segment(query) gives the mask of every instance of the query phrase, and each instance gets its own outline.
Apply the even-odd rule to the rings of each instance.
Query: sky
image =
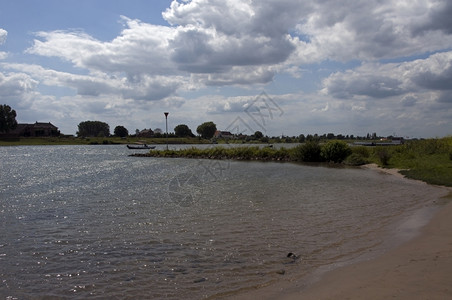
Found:
[[[40,0],[0,0],[0,104],[7,104],[16,110],[18,123],[51,122],[65,134],[76,134],[79,123],[87,120],[107,122],[112,133],[116,126],[125,126],[130,133],[147,128],[166,130],[164,111],[168,113],[168,131],[180,124],[186,124],[195,132],[198,125],[212,120],[220,130],[249,134],[259,131],[268,136],[292,136],[327,133],[360,136],[375,133],[380,136],[394,135],[415,138],[452,136],[452,4],[450,0],[210,0],[175,1],[163,0]]]

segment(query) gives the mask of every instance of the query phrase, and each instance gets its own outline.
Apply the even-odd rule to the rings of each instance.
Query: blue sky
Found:
[[[248,133],[259,130],[270,136],[324,133],[363,135],[375,132],[380,135],[398,135],[412,137],[436,137],[452,135],[452,2],[443,0],[402,1],[398,0],[340,1],[236,0],[150,1],[141,0],[113,1],[96,0],[10,1],[0,0],[0,104],[8,104],[17,111],[19,123],[51,122],[67,134],[75,134],[79,122],[96,119],[108,123],[112,131],[118,125],[125,126],[132,134],[137,129],[166,127],[163,112],[170,111],[168,121],[170,130],[179,124],[186,124],[195,132],[197,126],[206,121],[214,121],[219,129]]]

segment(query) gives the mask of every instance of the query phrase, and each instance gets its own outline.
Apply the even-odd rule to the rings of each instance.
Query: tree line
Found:
[[[78,126],[77,136],[82,137],[106,137],[110,136],[110,128],[108,124],[104,122],[98,121],[82,121]],[[197,132],[201,137],[205,139],[209,139],[213,137],[217,129],[215,123],[208,121],[210,122],[205,122],[197,127]],[[183,124],[179,124],[174,128],[174,132],[173,136],[180,137],[195,137],[191,130],[187,125]],[[120,137],[125,137],[129,135],[128,130],[123,126],[120,125],[115,127],[114,131],[114,135]]]
[[[288,143],[297,142],[302,143],[311,141],[332,140],[375,140],[383,138],[374,133],[369,133],[365,136],[346,135],[329,133],[321,135],[315,134],[301,134],[298,136],[278,136],[274,137],[264,136],[262,132],[258,131],[250,135],[237,134],[234,138],[249,141],[255,140],[266,143],[271,140],[275,142],[284,142]],[[110,128],[107,123],[99,121],[82,121],[78,126],[77,136],[82,137],[110,137]],[[10,105],[0,105],[0,133],[6,133],[13,130],[17,127],[16,115],[16,111],[9,106]],[[203,123],[197,127],[196,132],[202,139],[209,139],[213,138],[217,128],[216,124],[211,121]],[[170,137],[195,137],[191,129],[185,124],[179,124],[174,129],[174,133],[169,134]],[[130,136],[128,131],[124,126],[120,125],[114,128],[114,136],[123,137]],[[391,136],[387,138],[393,138]]]

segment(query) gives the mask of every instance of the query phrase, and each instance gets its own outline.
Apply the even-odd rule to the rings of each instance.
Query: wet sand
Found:
[[[452,268],[452,203],[440,203],[441,208],[425,226],[421,228],[418,235],[399,246],[373,259],[337,268],[331,267],[333,270],[322,275],[314,283],[308,284],[295,281],[281,282],[233,297],[231,299],[280,299],[287,300],[310,299],[446,299],[452,299],[452,286],[451,282]],[[393,169],[380,169],[375,165],[367,165],[366,167],[397,176],[404,177]],[[451,188],[444,188],[444,196],[452,192]]]

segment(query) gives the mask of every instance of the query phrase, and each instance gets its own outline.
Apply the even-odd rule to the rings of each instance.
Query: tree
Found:
[[[11,108],[10,106],[5,104],[6,105],[0,105],[0,132],[7,132],[10,130],[14,130],[17,126],[16,116],[16,111],[12,109]]]
[[[193,134],[189,127],[188,126],[184,124],[179,124],[181,125],[177,125],[174,129],[175,135],[178,137],[183,137],[192,136]]]
[[[257,139],[261,139],[263,137],[263,133],[261,131],[257,131],[254,133],[254,137]]]
[[[301,143],[304,143],[306,138],[305,138],[304,134],[300,134],[298,140],[299,138],[299,142]]]
[[[116,126],[114,130],[114,135],[120,137],[125,137],[129,135],[127,134],[129,134],[127,129],[123,126]]]
[[[217,129],[215,124],[214,123],[210,121],[211,122],[206,122],[198,126],[196,132],[201,135],[201,137],[205,139],[209,139],[213,137]]]
[[[78,126],[78,130],[77,135],[80,136],[85,136],[92,137],[103,136],[108,137],[110,134],[109,124],[99,121],[83,121],[85,122],[81,122]]]

